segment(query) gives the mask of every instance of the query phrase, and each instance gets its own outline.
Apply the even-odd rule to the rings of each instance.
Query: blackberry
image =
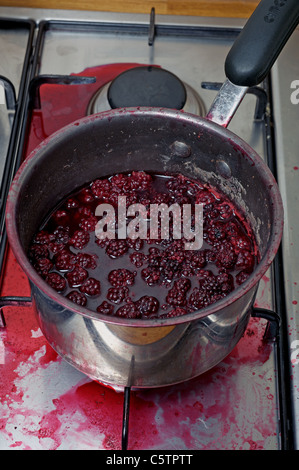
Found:
[[[55,236],[47,231],[43,230],[42,230],[36,234],[34,238],[33,243],[38,244],[45,245],[43,244],[48,244],[53,241],[55,240]]]
[[[233,277],[231,274],[225,272],[218,274],[216,277],[217,284],[219,285],[219,289],[221,293],[227,294],[231,292],[234,288],[234,282]]]
[[[29,251],[29,258],[34,261],[35,260],[43,259],[44,258],[48,258],[49,255],[49,251],[46,245],[44,244],[32,244]]]
[[[86,294],[90,296],[95,296],[100,294],[101,290],[101,286],[100,281],[90,277],[91,278],[86,279],[83,284],[79,288],[81,292]]]
[[[57,210],[53,215],[52,217],[57,225],[63,225],[67,223],[68,223],[69,219],[68,213],[64,210]]]
[[[91,186],[91,190],[95,197],[99,199],[106,200],[108,200],[111,192],[111,183],[106,179],[100,180],[102,179],[98,179],[93,182]]]
[[[82,252],[80,252],[75,255],[75,259],[76,263],[77,264],[82,267],[88,269],[95,269],[97,265],[96,260],[96,255],[92,255]]]
[[[34,265],[34,267],[39,274],[43,277],[45,277],[53,268],[53,263],[47,258],[39,258]]]
[[[134,253],[130,254],[130,259],[131,263],[135,265],[138,268],[142,267],[146,258],[146,257],[143,253],[137,252],[132,252]]]
[[[77,287],[81,286],[88,277],[88,273],[85,269],[80,266],[77,265],[73,270],[73,271],[67,273],[65,276],[67,280],[70,287]]]
[[[171,201],[170,195],[166,193],[161,193],[157,192],[152,195],[152,198],[151,203],[154,204],[159,204],[157,205],[164,204],[170,204],[170,199]]]
[[[68,251],[64,250],[62,250],[57,253],[54,257],[54,263],[57,270],[62,271],[70,271],[74,268],[76,259],[74,255]]]
[[[240,271],[236,276],[236,283],[239,285],[243,284],[248,278],[250,275],[250,273],[245,271]]]
[[[192,253],[190,257],[190,265],[194,272],[195,271],[196,273],[196,270],[201,269],[205,267],[207,262],[206,259],[205,252],[203,251],[197,251],[199,252]]]
[[[232,218],[234,214],[233,210],[229,204],[225,203],[222,204],[218,206],[219,215],[221,219],[227,221]]]
[[[94,201],[94,195],[92,191],[88,188],[83,188],[80,192],[78,196],[78,197],[80,201],[81,202],[85,204],[87,203],[88,204]]]
[[[89,233],[83,230],[77,230],[70,239],[69,244],[78,249],[82,249],[88,244],[90,237]]]
[[[143,190],[143,191],[147,189],[151,186],[152,180],[152,179],[151,175],[146,173],[142,171],[133,171],[130,177],[129,178],[130,189],[134,191],[139,190]]]
[[[183,269],[183,266],[181,262],[177,260],[171,259],[167,259],[167,258],[163,260],[162,267],[162,273],[165,279],[165,280],[169,281],[180,276]]]
[[[209,249],[205,250],[205,259],[207,263],[215,263],[217,255],[217,252],[214,250]]]
[[[131,302],[132,303],[127,303],[127,304],[119,308],[118,309],[116,312],[116,316],[124,318],[134,319],[139,318],[141,318],[141,314],[138,309],[135,303]]]
[[[205,277],[199,281],[200,290],[194,289],[190,297],[189,301],[190,305],[192,305],[197,308],[203,308],[215,302],[228,295],[234,288],[234,282],[233,277],[231,274],[224,272],[214,275],[211,273],[207,272]],[[192,294],[194,296],[191,298]]]
[[[148,266],[151,267],[159,269],[161,266],[161,264],[163,256],[163,252],[156,247],[150,247],[148,257],[147,255]]]
[[[232,237],[236,237],[238,236],[240,231],[238,226],[235,222],[231,220],[226,223],[225,224],[225,230],[229,238]]]
[[[194,268],[191,267],[189,261],[187,261],[182,265],[181,274],[182,276],[187,277],[193,276],[195,273],[196,272]]]
[[[166,313],[162,315],[161,314],[161,318],[174,318],[179,316],[184,315],[188,312],[187,311],[185,308],[179,307],[175,307],[175,308]]]
[[[191,288],[191,281],[187,278],[182,278],[174,283],[174,285],[170,290],[166,298],[167,303],[168,303],[175,306],[181,306],[179,307],[186,305],[187,300],[186,299],[186,295],[187,291]]]
[[[106,248],[110,242],[111,240],[109,238],[105,238],[101,239],[97,238],[96,237],[95,242],[100,248]]]
[[[60,274],[53,272],[48,274],[45,280],[46,280],[47,284],[57,291],[58,292],[62,292],[65,290],[66,286],[66,281]]]
[[[79,228],[83,230],[84,231],[90,232],[95,231],[95,228],[98,221],[97,217],[93,216],[89,216],[89,217],[84,218],[83,217],[79,223]]]
[[[65,245],[61,243],[57,242],[50,242],[48,246],[50,252],[54,255],[61,251],[65,250]]]
[[[180,175],[179,174],[176,178],[172,178],[167,181],[166,186],[168,190],[169,191],[177,196],[185,194],[187,194],[188,185],[188,181],[187,180],[184,176]]]
[[[176,289],[182,292],[186,292],[185,293],[191,288],[191,283],[190,279],[186,278],[183,278],[175,282],[174,287]]]
[[[123,194],[119,194],[115,191],[111,191],[107,200],[107,202],[116,208],[118,207],[118,199],[120,195],[125,195]]]
[[[128,250],[128,245],[126,241],[127,240],[110,240],[107,245],[106,250],[107,255],[111,258],[118,258],[124,255]]]
[[[67,296],[67,298],[77,305],[85,307],[87,303],[87,300],[86,296],[82,293],[77,291],[71,291]]]
[[[205,307],[208,303],[207,296],[205,292],[196,286],[192,291],[191,294],[188,299],[188,307],[191,311],[198,310]]]
[[[216,259],[216,266],[220,268],[231,269],[234,267],[237,260],[237,256],[232,246],[230,243],[226,243],[222,245],[221,245],[215,255]]]
[[[212,221],[220,216],[220,214],[217,208],[215,208],[214,204],[205,204],[203,210],[204,220],[206,220],[206,221],[210,219]]]
[[[234,246],[236,251],[244,250],[249,251],[251,251],[252,247],[251,246],[251,242],[247,236],[243,235],[239,235],[239,236],[231,238],[231,242]]]
[[[184,244],[185,243],[181,240],[176,240],[172,242],[170,246],[166,248],[165,253],[165,257],[169,259],[177,261],[181,263],[185,260],[187,256]]]
[[[118,193],[118,195],[130,195],[131,188],[131,184],[129,176],[122,174],[117,174],[113,176],[110,180],[112,187],[112,191]]]
[[[157,312],[159,308],[159,302],[155,297],[151,296],[142,296],[135,304],[142,316],[150,316],[153,314],[157,313]]]
[[[210,297],[208,302],[209,306],[211,304],[213,304],[217,302],[223,298],[228,294],[226,293],[216,293]]]
[[[152,267],[146,267],[148,268],[144,268],[141,272],[141,276],[142,278],[146,283],[146,284],[150,286],[158,283],[160,279],[161,273],[160,275],[160,271]]]
[[[128,297],[129,291],[128,287],[122,287],[116,288],[118,287],[113,287],[108,289],[107,298],[110,301],[116,304],[118,304],[122,302]]]
[[[63,227],[59,226],[58,228],[54,230],[53,234],[55,238],[55,242],[58,243],[64,244],[64,245],[68,243],[70,237],[69,236],[69,228],[67,227]]]
[[[214,293],[216,292],[218,287],[217,280],[216,276],[210,271],[206,270],[201,270],[200,273],[202,277],[199,280],[199,285],[202,291],[204,291],[209,295]]]
[[[106,315],[112,315],[114,312],[114,307],[113,305],[108,303],[107,301],[103,301],[97,308],[97,312]]]
[[[110,283],[113,287],[123,287],[129,285],[133,285],[135,281],[135,277],[136,273],[134,273],[128,270],[128,269],[127,269],[122,268],[111,271],[108,276],[108,279]]]
[[[238,253],[237,259],[235,265],[237,269],[239,269],[252,270],[254,265],[254,256],[249,252],[250,251],[244,250]]]
[[[222,242],[226,237],[225,225],[221,222],[212,222],[209,226],[206,232],[207,238],[208,243],[212,244],[214,246],[219,244],[219,242]]]

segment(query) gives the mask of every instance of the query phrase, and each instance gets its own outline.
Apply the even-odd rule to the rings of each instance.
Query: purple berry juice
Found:
[[[50,286],[76,304],[106,315],[128,318],[140,318],[173,317],[196,311],[216,302],[226,296],[246,280],[253,271],[258,261],[258,250],[249,226],[240,213],[227,198],[207,185],[180,175],[150,174],[141,171],[128,174],[119,174],[103,179],[97,179],[66,198],[59,205],[42,223],[32,242],[29,251],[29,258],[34,267]],[[119,222],[116,212],[115,224],[115,238],[98,238],[96,229],[101,218],[96,215],[98,205],[105,204],[117,209],[120,197],[125,197],[126,208],[139,203],[146,209],[146,222],[150,222],[150,205],[177,205],[181,208],[201,204],[203,209],[203,243],[200,249],[186,249],[186,239],[174,237],[173,225],[174,217],[170,218],[169,237],[151,238],[149,229],[141,236],[118,238]],[[125,218],[128,225],[133,219],[131,214]]]

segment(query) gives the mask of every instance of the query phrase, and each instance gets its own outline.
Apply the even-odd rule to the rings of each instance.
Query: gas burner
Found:
[[[101,87],[93,96],[88,107],[87,114],[92,114],[111,109],[142,106],[149,107],[159,107],[182,110],[191,113],[203,116],[205,115],[205,107],[199,95],[188,85],[180,80],[177,76],[170,72],[159,67],[145,66],[131,68],[120,74],[113,80]]]
[[[143,106],[155,107],[159,106],[181,110],[184,106],[186,101],[186,90],[184,85],[179,78],[170,72],[158,67],[137,67],[126,71],[116,77],[109,86],[108,93],[108,99],[109,103],[112,108]]]

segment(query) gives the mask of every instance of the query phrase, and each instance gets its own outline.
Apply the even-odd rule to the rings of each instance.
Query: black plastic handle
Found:
[[[259,84],[266,77],[279,54],[287,41],[299,22],[299,0],[262,0],[246,23],[244,27],[228,54],[225,64],[225,72],[228,79],[234,84],[240,86],[254,86]]]

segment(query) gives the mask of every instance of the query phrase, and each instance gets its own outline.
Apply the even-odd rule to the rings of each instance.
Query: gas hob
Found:
[[[118,14],[95,12],[39,10],[1,7],[0,12],[0,134],[2,144],[0,158],[1,208],[1,260],[0,396],[1,421],[0,448],[25,450],[80,449],[118,450],[123,447],[122,437],[124,402],[123,394],[93,381],[59,358],[43,337],[32,310],[28,280],[16,262],[7,244],[4,227],[4,211],[8,188],[17,168],[35,146],[58,129],[85,115],[110,109],[114,98],[108,95],[109,86],[119,75],[139,67],[162,69],[179,80],[186,92],[183,100],[186,111],[204,116],[225,78],[223,65],[228,51],[244,24],[243,20],[229,19]],[[299,119],[297,96],[299,73],[296,45],[299,33],[296,29],[265,82],[249,90],[228,128],[241,137],[260,154],[277,178],[285,207],[285,229],[281,248],[272,267],[261,281],[255,304],[256,312],[239,344],[225,360],[204,375],[182,384],[151,390],[131,391],[129,425],[126,445],[132,450],[275,449],[299,449],[298,434],[299,361],[297,354],[299,339],[297,314],[298,288],[298,258],[297,185],[299,162],[296,151],[299,137],[294,125]]]

